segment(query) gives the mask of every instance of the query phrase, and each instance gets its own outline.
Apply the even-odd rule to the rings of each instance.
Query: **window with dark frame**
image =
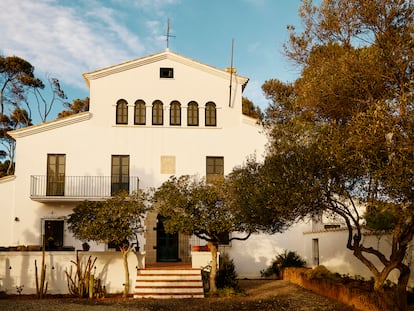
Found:
[[[181,104],[177,101],[172,101],[170,105],[170,125],[181,125]]]
[[[134,118],[134,124],[137,125],[145,125],[146,123],[146,109],[145,102],[142,100],[137,100],[135,103],[134,111],[135,109]]]
[[[152,109],[152,124],[155,125],[163,125],[163,103],[159,100],[157,100],[153,102]]]
[[[205,125],[208,126],[216,126],[217,122],[216,117],[216,107],[215,103],[211,102],[208,102],[205,106]]]
[[[57,220],[44,220],[44,236],[45,250],[57,250],[62,248],[64,244],[63,245],[64,229],[64,220],[59,220],[55,219]]]
[[[160,78],[174,78],[174,72],[173,68],[167,68],[164,67],[160,68]]]
[[[111,196],[115,195],[122,191],[126,191],[129,192],[129,155],[112,155],[111,160]]]
[[[224,177],[224,157],[211,156],[207,156],[206,159],[206,181],[209,183],[219,179],[223,179]]]
[[[46,196],[64,196],[65,184],[65,168],[66,154],[47,154],[47,181]]]
[[[122,99],[120,101],[119,99],[116,105],[116,124],[128,124],[128,105],[126,101]]]
[[[197,102],[193,101],[192,101],[188,104],[187,111],[187,125],[190,126],[198,126],[199,124],[199,111]]]

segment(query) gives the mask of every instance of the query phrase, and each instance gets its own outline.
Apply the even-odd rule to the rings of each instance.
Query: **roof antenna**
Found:
[[[172,37],[176,37],[172,35],[170,35],[170,19],[168,19],[167,32],[166,36],[165,34],[166,38],[167,46],[167,50],[169,50],[169,38]]]
[[[230,71],[230,77],[229,94],[229,107],[232,107],[232,86],[233,72],[235,71],[233,67],[233,63],[234,45],[234,37],[232,40],[231,57],[230,68],[227,70]]]

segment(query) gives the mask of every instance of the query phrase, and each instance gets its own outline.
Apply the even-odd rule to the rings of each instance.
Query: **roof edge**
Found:
[[[58,128],[77,123],[85,121],[90,119],[91,115],[90,111],[86,111],[69,116],[38,124],[23,128],[8,132],[9,135],[15,139],[18,138],[24,137],[43,132]]]
[[[0,177],[0,183],[12,181],[16,179],[16,176],[14,175],[6,175],[8,176]]]
[[[84,73],[83,77],[88,87],[90,87],[90,80],[98,79],[109,75],[132,69],[148,64],[156,62],[162,60],[166,59],[170,59],[190,66],[197,67],[202,70],[227,78],[230,78],[230,73],[223,69],[209,65],[193,59],[171,51],[166,49],[165,51],[149,55],[131,60],[115,65],[107,67],[93,71]],[[237,74],[233,74],[233,78],[238,79],[244,88],[250,79],[248,78]]]

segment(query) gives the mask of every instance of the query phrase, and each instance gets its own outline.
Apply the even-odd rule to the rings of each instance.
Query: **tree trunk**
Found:
[[[408,266],[404,265],[400,268],[400,274],[398,279],[398,283],[396,289],[396,297],[397,301],[396,302],[400,309],[401,310],[406,310],[407,308],[407,286],[410,276],[410,270]]]
[[[125,249],[126,248],[121,247],[121,251],[123,259],[123,262],[125,277],[124,289],[123,296],[125,299],[128,296],[130,287],[129,276],[128,259],[128,255],[130,251],[130,249],[129,247]]]
[[[217,290],[216,284],[217,264],[217,245],[218,244],[209,242],[209,245],[211,253],[212,259],[210,277],[210,291],[211,293],[215,293]]]

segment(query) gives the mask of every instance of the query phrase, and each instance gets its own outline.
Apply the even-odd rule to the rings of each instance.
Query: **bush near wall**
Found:
[[[319,294],[336,300],[351,306],[358,310],[380,311],[387,310],[386,306],[379,295],[368,288],[366,281],[364,285],[361,281],[355,281],[336,279],[333,277],[321,277],[323,278],[312,277],[312,269],[308,268],[285,268],[282,275],[283,279],[312,291]]]

